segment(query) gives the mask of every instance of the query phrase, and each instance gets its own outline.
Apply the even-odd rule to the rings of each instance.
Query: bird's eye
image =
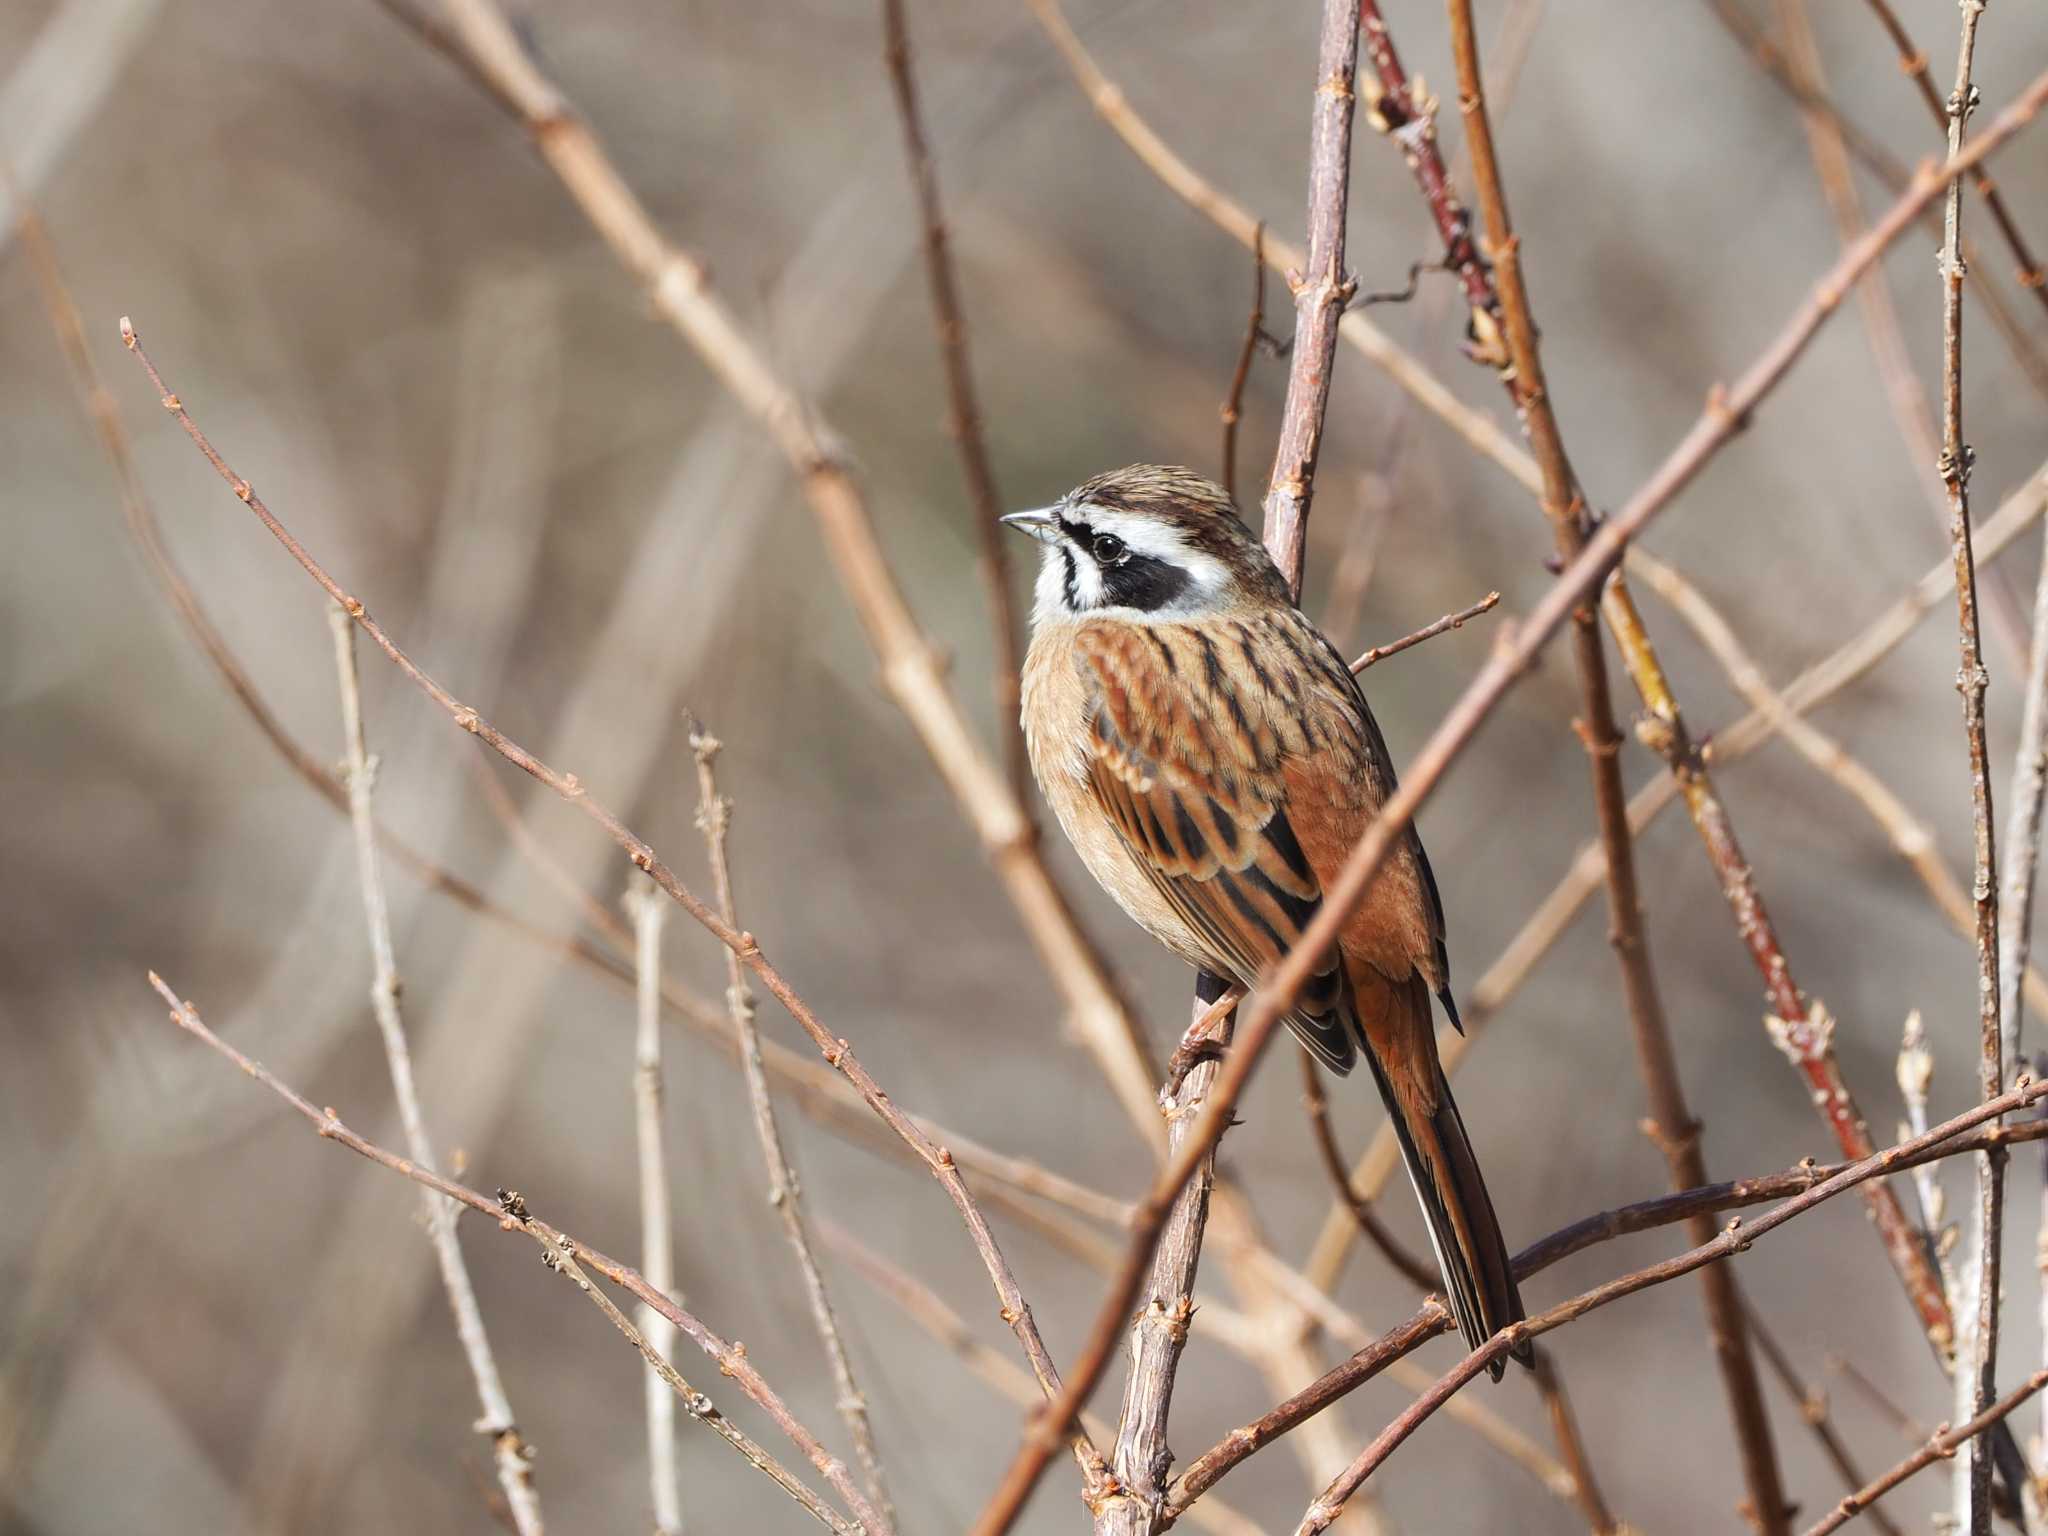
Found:
[[[1103,533],[1095,535],[1092,545],[1092,551],[1095,559],[1101,564],[1112,565],[1120,563],[1125,557],[1127,552],[1125,542],[1115,534]]]

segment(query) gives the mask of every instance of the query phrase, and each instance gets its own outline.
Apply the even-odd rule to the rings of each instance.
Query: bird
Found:
[[[1042,545],[1021,688],[1021,721],[1035,780],[1088,872],[1135,922],[1196,968],[1251,991],[1311,924],[1346,857],[1397,784],[1388,746],[1359,685],[1340,653],[1295,603],[1289,584],[1221,486],[1181,466],[1135,465],[1091,478],[1048,507],[1000,519]],[[1419,834],[1410,826],[1285,1018],[1294,1035],[1325,1069],[1344,1076],[1364,1057],[1394,1126],[1459,1330],[1472,1349],[1525,1315],[1495,1211],[1437,1053],[1431,996],[1462,1030],[1450,984],[1442,900]],[[1513,1353],[1526,1365],[1534,1358],[1526,1339]]]

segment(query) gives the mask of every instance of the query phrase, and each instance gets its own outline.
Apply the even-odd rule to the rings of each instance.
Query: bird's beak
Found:
[[[999,521],[1005,525],[1026,534],[1042,543],[1052,544],[1058,537],[1058,521],[1055,508],[1038,509],[1018,512],[1001,517]]]

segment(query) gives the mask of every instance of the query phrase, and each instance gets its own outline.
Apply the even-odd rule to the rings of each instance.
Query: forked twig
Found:
[[[767,958],[752,934],[736,930],[681,883],[651,847],[592,796],[574,775],[556,771],[453,696],[400,649],[359,601],[342,588],[278,521],[251,486],[226,464],[160,377],[125,317],[121,332],[168,408],[208,462],[301,566],[421,691],[438,704],[458,727],[469,732],[594,820],[641,870],[754,973],[800,1025],[826,1059],[910,1149],[946,1192],[967,1228],[1001,1302],[1004,1315],[1048,1391],[1057,1390],[1059,1377],[1012,1273],[952,1154],[895,1105],[856,1058],[848,1041],[828,1033],[816,1014]]]
[[[504,1191],[496,1201],[441,1175],[416,1160],[394,1154],[350,1130],[332,1110],[320,1110],[258,1062],[214,1034],[191,1005],[151,971],[148,981],[169,1006],[171,1020],[280,1098],[312,1124],[319,1135],[423,1186],[426,1190],[485,1215],[505,1230],[525,1232],[544,1248],[583,1261],[675,1325],[718,1364],[836,1488],[870,1533],[880,1528],[844,1468],[793,1415],[751,1363],[742,1347],[725,1341],[634,1270],[532,1217],[516,1192]],[[724,1420],[702,1395],[694,1393],[677,1378],[670,1381],[692,1416],[705,1423],[799,1501],[818,1520],[842,1536],[854,1536],[854,1530],[800,1482]],[[652,1366],[658,1357],[620,1313],[613,1318]],[[585,1283],[586,1295],[602,1295]]]
[[[1307,1509],[1295,1536],[1313,1536],[1326,1529],[1358,1487],[1455,1392],[1519,1344],[1562,1326],[1606,1304],[1747,1250],[1756,1240],[1836,1194],[1893,1171],[1910,1153],[1927,1150],[1962,1132],[2048,1096],[2048,1082],[2023,1081],[2019,1086],[1932,1129],[1929,1133],[1862,1159],[1810,1190],[1775,1207],[1750,1223],[1732,1222],[1711,1241],[1672,1258],[1600,1285],[1495,1334],[1392,1422]]]

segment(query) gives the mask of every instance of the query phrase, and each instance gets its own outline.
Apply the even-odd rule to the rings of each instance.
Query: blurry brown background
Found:
[[[266,694],[298,734],[341,750],[323,603],[158,411],[114,328],[133,315],[174,387],[277,512],[459,697],[576,773],[693,880],[703,877],[680,714],[688,706],[726,741],[742,919],[899,1101],[1125,1197],[1149,1170],[918,742],[885,697],[783,460],[647,307],[519,133],[372,4],[0,0],[0,144],[47,219],[177,555]],[[486,1530],[488,1465],[414,1201],[170,1029],[141,978],[154,967],[214,1025],[373,1136],[396,1136],[366,999],[367,949],[344,824],[292,777],[208,670],[123,539],[112,481],[0,199],[0,1519],[9,1531]],[[533,4],[532,44],[673,234],[858,455],[890,554],[989,740],[987,637],[873,4]],[[1577,469],[1598,502],[1616,504],[1690,422],[1711,383],[1739,370],[1838,250],[1794,111],[1695,0],[1550,5],[1501,136],[1548,362]],[[1092,115],[1022,6],[912,4],[924,100],[956,239],[986,419],[1004,497],[1040,505],[1092,472],[1139,458],[1214,472],[1217,409],[1244,321],[1248,258],[1156,183]],[[392,873],[406,999],[429,1123],[478,1185],[517,1184],[538,1209],[615,1252],[636,1250],[627,1001]],[[1852,309],[1652,534],[1735,618],[1777,678],[1831,648],[1943,554]],[[1973,960],[1872,826],[1782,746],[1724,785],[1800,975],[1840,1019],[1839,1043],[1882,1140],[1897,1111],[1891,1062],[1905,1011],[1924,1008],[1940,1059],[1936,1117],[1973,1093]],[[1602,917],[1589,913],[1488,1032],[1458,1090],[1511,1238],[1660,1191],[1663,1161],[1636,1131],[1640,1094]],[[1394,465],[1397,506],[1350,650],[1391,638],[1496,586],[1525,609],[1547,580],[1529,498],[1341,351],[1310,556],[1309,607],[1358,523],[1362,475]],[[1074,24],[1141,109],[1200,168],[1297,239],[1314,7],[1076,3]],[[1650,1530],[1732,1529],[1738,1480],[1694,1285],[1674,1284],[1600,1312],[1556,1339],[1593,1456],[1616,1512]],[[558,1529],[647,1527],[639,1362],[523,1243],[463,1229],[543,1497]],[[1555,661],[1529,679],[1421,819],[1469,985],[1592,830],[1572,685]],[[1644,840],[1652,951],[1719,1176],[1830,1154],[1759,1022],[1760,995],[1692,835],[1675,817]],[[831,1398],[799,1292],[764,1205],[738,1078],[696,1035],[671,1036],[680,1282],[831,1439]],[[1019,1419],[841,1264],[830,1265],[909,1532],[957,1530],[978,1508]],[[1805,1368],[1848,1349],[1927,1423],[1946,1417],[1945,1390],[1859,1207],[1841,1200],[1739,1261]],[[536,922],[579,921],[482,810],[467,759],[480,752],[381,662],[365,658],[381,814]],[[1822,719],[1969,854],[1952,617],[1946,608]],[[923,1273],[1002,1351],[1012,1346],[960,1227],[929,1180],[788,1119],[820,1210]],[[1449,1420],[1437,1419],[1375,1481],[1396,1528],[1567,1532],[1582,1522]],[[1295,1063],[1277,1053],[1225,1147],[1281,1253],[1298,1256],[1329,1192],[1296,1111]],[[1834,91],[1870,133],[1911,162],[1933,131],[1860,5],[1814,5]],[[2048,452],[2043,410],[1972,320],[1967,429],[1985,512]],[[1398,155],[1360,123],[1349,258],[1367,289],[1396,288],[1434,242]],[[1480,663],[1487,620],[1374,670],[1369,688],[1398,760]],[[810,1527],[711,1437],[682,1428],[685,1510],[700,1531]],[[1172,1443],[1190,1457],[1275,1394],[1197,1324]],[[1188,977],[1095,895],[1062,846],[1055,861],[1164,1041],[1183,1016]],[[1054,1354],[1071,1357],[1099,1279],[1027,1234],[1004,1230]],[[2048,59],[2048,13],[1995,5],[1985,19],[1976,75],[1991,108]],[[558,858],[613,902],[624,863],[587,823],[492,761]],[[1485,371],[1460,361],[1457,305],[1378,309],[1457,391],[1498,414]],[[1940,339],[1933,244],[1918,231],[1885,266],[1930,388]],[[1221,1491],[1265,1527],[1291,1527],[1310,1491],[1277,1446]],[[1740,712],[1716,668],[1645,598],[1697,728]],[[1677,1248],[1675,1230],[1598,1248],[1530,1286],[1533,1305]],[[2010,1239],[2006,1380],[2037,1355],[2030,1219]],[[1782,1395],[1772,1397],[1788,1482],[1812,1513],[1840,1493]],[[2024,138],[1997,167],[2036,243],[2048,241],[2048,152]],[[1412,70],[1450,79],[1438,8],[1391,0]],[[1253,373],[1242,478],[1262,486],[1283,370]],[[1413,1293],[1370,1256],[1343,1295],[1368,1321],[1391,1322]],[[1991,628],[1993,743],[2002,786],[2021,670]],[[723,986],[714,944],[679,918],[670,965],[705,993]],[[1852,1395],[1838,1414],[1871,1469],[1904,1443]],[[1056,1465],[1027,1528],[1072,1531],[1082,1520]],[[1903,9],[1943,78],[1954,7]],[[1344,1407],[1355,1437],[1407,1400],[1381,1381]],[[1336,1098],[1355,1149],[1379,1108],[1358,1084]],[[1521,1379],[1484,1401],[1542,1433]],[[2014,1210],[2033,1209],[2037,1159],[2016,1161]],[[2001,565],[2030,596],[2038,537]],[[1898,1510],[1924,1521],[1943,1482],[1931,1476]]]

